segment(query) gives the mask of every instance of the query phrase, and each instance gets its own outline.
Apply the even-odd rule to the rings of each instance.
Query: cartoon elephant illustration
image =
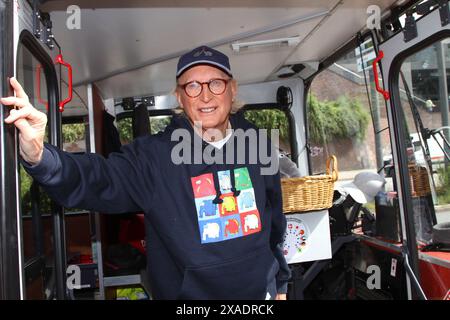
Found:
[[[216,204],[214,204],[212,200],[204,200],[202,203],[202,204],[199,209],[199,218],[203,218],[203,216],[207,216],[206,217],[210,216],[214,216],[216,213]]]
[[[239,168],[241,169],[236,169],[234,172],[235,175],[236,187],[240,189],[246,189],[251,187],[252,186],[250,177],[247,168]]]
[[[236,205],[234,197],[228,196],[226,197],[224,197],[221,209],[221,214],[224,215],[225,213],[225,211],[230,212],[232,212],[236,210]]]
[[[201,197],[211,195],[213,194],[215,190],[214,187],[214,183],[211,174],[201,176],[193,178],[192,179],[193,183],[194,193],[196,197]]]
[[[204,225],[202,236],[202,240],[205,241],[207,237],[210,238],[218,238],[219,236],[220,230],[220,226],[216,223],[208,223]]]
[[[242,207],[243,208],[250,208],[254,206],[254,202],[253,194],[250,192],[245,192],[240,195],[240,199]]]
[[[258,218],[255,214],[251,214],[244,217],[244,228],[245,232],[248,232],[249,229],[252,230],[258,229],[259,223]]]
[[[221,175],[219,180],[220,188],[221,188],[223,192],[230,190],[231,190],[231,184],[230,177],[228,175],[224,174],[222,175]]]
[[[235,219],[229,219],[225,224],[225,229],[224,233],[225,237],[228,237],[229,233],[231,235],[234,235],[238,233],[239,229],[239,224],[237,220]]]

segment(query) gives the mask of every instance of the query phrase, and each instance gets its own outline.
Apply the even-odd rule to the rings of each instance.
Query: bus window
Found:
[[[25,294],[28,299],[46,299],[50,298],[53,291],[52,287],[53,261],[54,252],[52,240],[52,231],[53,225],[50,213],[51,211],[51,203],[49,198],[32,179],[21,166],[20,173],[20,190],[23,236],[23,250],[26,281],[25,280],[26,289]],[[27,47],[21,44],[18,46],[17,61],[17,80],[22,83],[31,104],[44,113],[48,113],[47,83],[43,67],[39,61]],[[45,142],[48,142],[48,126],[47,124]]]
[[[132,121],[132,117],[125,117],[118,120],[117,121],[117,126],[122,146],[123,145],[125,145],[129,143],[133,140]]]
[[[268,130],[267,134],[270,138],[270,130],[275,129],[279,129],[279,148],[282,153],[290,157],[292,152],[291,147],[290,128],[288,115],[281,110],[277,109],[263,109],[252,109],[244,111],[244,116],[247,120],[251,122],[259,128]]]
[[[349,51],[341,58],[319,74],[312,80],[307,98],[307,109],[308,143],[310,155],[310,169],[312,174],[319,174],[324,173],[327,158],[331,155],[336,155],[338,164],[339,178],[335,185],[336,189],[354,182],[364,176],[366,172],[383,176],[385,184],[380,191],[391,196],[394,189],[394,181],[389,172],[383,169],[392,167],[392,156],[388,124],[387,114],[383,98],[375,91],[371,63],[375,56],[371,40],[367,40],[357,47]],[[401,242],[400,219],[395,220],[396,229],[386,230],[386,226],[393,226],[393,221],[383,221],[383,212],[375,212],[381,207],[377,197],[368,197],[363,207],[361,221],[371,221],[369,225],[363,226],[364,234],[369,235],[375,235],[375,218],[379,216],[376,226],[380,227],[377,235],[382,236],[385,240]]]
[[[76,122],[72,123],[62,123],[63,150],[68,152],[75,153],[86,153],[86,144],[87,134],[86,136],[87,128],[87,124],[83,122]]]
[[[156,134],[160,132],[165,130],[166,126],[170,123],[172,115],[164,115],[162,116],[150,116],[150,134]]]
[[[62,119],[62,130],[63,150],[72,153],[85,153],[87,149],[87,144],[89,138],[87,134],[89,130],[87,119],[83,117],[67,117]],[[84,213],[87,211],[77,208],[65,208],[65,213]],[[66,219],[66,226],[67,228],[70,222]],[[69,245],[67,250],[70,251]],[[70,236],[66,238],[70,240]]]
[[[123,145],[128,144],[134,139],[133,134],[133,124],[132,115],[124,117],[118,117],[117,126],[122,146]],[[150,115],[149,118],[149,134],[156,134],[164,130],[171,120],[172,115],[160,115],[156,116]]]
[[[402,63],[398,80],[404,126],[407,136],[405,143],[409,169],[416,236],[419,244],[430,244],[432,236],[432,224],[450,221],[450,175],[449,160],[450,150],[449,103],[449,76],[447,71],[450,66],[450,51],[448,38],[436,42],[408,57]]]

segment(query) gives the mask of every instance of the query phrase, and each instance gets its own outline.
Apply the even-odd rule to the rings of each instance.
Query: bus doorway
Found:
[[[103,0],[93,4],[83,1],[17,1],[5,8],[14,21],[3,19],[14,40],[4,33],[1,38],[14,44],[4,46],[3,95],[8,94],[5,78],[14,74],[23,85],[34,106],[49,116],[46,142],[81,157],[90,152],[108,156],[141,135],[153,135],[164,130],[179,105],[172,93],[176,85],[174,78],[178,57],[199,45],[206,44],[229,55],[238,83],[245,118],[260,128],[280,131],[279,149],[300,176],[323,174],[328,156],[337,155],[341,177],[336,183],[336,192],[367,172],[385,180],[383,191],[364,203],[346,202],[336,194],[335,205],[326,213],[331,241],[331,257],[291,264],[293,274],[287,299],[440,299],[449,289],[445,274],[448,268],[446,246],[433,239],[433,226],[447,219],[447,172],[448,134],[447,28],[441,3],[418,1],[282,1],[268,5],[263,1],[226,2],[226,7],[208,0],[208,8],[195,1],[148,2]],[[0,276],[1,298],[30,299],[151,299],[151,286],[143,271],[147,241],[143,225],[146,218],[141,211],[113,216],[77,208],[65,208],[52,202],[21,168],[18,155],[20,146],[16,131],[2,123],[2,202]],[[368,25],[368,8],[379,8],[380,28],[375,30]],[[61,53],[73,65],[73,89],[66,70],[58,58]],[[371,284],[372,272],[378,272],[380,281]],[[73,96],[63,109],[59,106],[69,94]]]

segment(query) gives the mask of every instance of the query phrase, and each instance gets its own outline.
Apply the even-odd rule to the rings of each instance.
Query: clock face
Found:
[[[308,246],[309,231],[305,223],[301,219],[297,218],[291,218],[287,217],[287,226],[285,236],[284,235],[283,251],[285,258],[289,261],[293,256],[297,254],[301,254]]]

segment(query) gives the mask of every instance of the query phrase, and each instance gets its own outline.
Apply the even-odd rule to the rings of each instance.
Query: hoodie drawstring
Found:
[[[213,166],[213,173],[216,177],[214,180],[214,185],[216,193],[216,197],[213,201],[214,204],[219,204],[223,203],[223,199],[221,199],[221,195],[222,195],[220,188],[219,178],[217,165],[214,161]],[[236,189],[235,182],[235,174],[233,169],[231,169],[230,172],[231,191],[233,192],[233,196],[237,198],[240,194],[240,190]],[[213,156],[215,156],[215,154],[216,150],[214,148],[213,152]]]
[[[214,180],[214,185],[216,193],[216,196],[214,200],[213,201],[214,204],[221,204],[223,201],[224,200],[219,197],[221,197],[220,184],[219,186],[218,176],[216,180],[216,178],[212,179]],[[217,175],[217,170],[215,170],[215,174]],[[216,169],[215,167],[214,169]]]
[[[216,196],[213,201],[214,204],[219,204],[223,203],[223,199],[221,199],[221,195],[222,195],[220,188],[219,178],[218,173],[218,168],[216,162],[214,162],[213,165],[213,173],[216,177],[214,180],[214,185],[216,193]],[[241,191],[236,188],[235,181],[235,174],[233,169],[231,169],[230,172],[231,191],[233,192],[233,196],[237,198],[239,195]],[[212,155],[214,158],[216,153],[216,149],[215,147],[212,151]],[[227,147],[226,143],[223,147],[225,151]],[[208,144],[205,142],[202,143],[204,147]]]
[[[214,185],[216,193],[216,196],[214,200],[213,201],[214,204],[219,204],[223,203],[223,199],[219,198],[221,197],[221,193],[219,181],[217,164],[214,161],[213,166],[213,175],[216,175],[213,180],[214,180]],[[214,158],[215,154],[216,151],[214,147],[213,152],[213,156]]]
[[[220,198],[222,194],[220,188],[220,187],[216,165],[214,163],[214,172],[217,176],[217,179],[214,179],[214,185],[216,193],[216,197],[213,201],[214,204],[219,204],[223,202],[223,199]],[[233,191],[233,196],[237,198],[240,194],[241,191],[236,188],[235,183],[235,174],[233,169],[231,169],[230,171],[231,189],[232,193]]]
[[[231,170],[230,172],[231,178],[230,176],[231,180],[231,186],[232,186],[231,190],[233,193],[234,197],[238,197],[241,191],[237,189],[236,190],[235,183],[235,175],[234,170]]]

